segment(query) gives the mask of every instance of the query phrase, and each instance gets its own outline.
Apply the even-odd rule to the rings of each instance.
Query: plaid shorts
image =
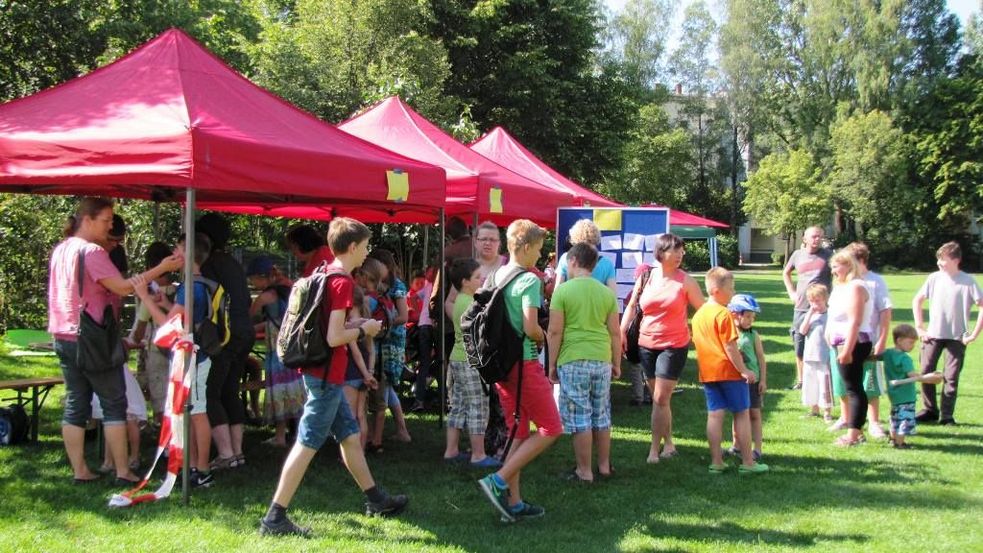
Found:
[[[892,404],[890,414],[891,432],[896,435],[907,436],[916,434],[916,422],[915,403],[902,403],[900,404]]]
[[[610,406],[611,363],[593,360],[578,360],[558,366],[558,373],[560,382],[559,411],[565,433],[578,433],[593,430],[604,430],[611,427]]]
[[[450,395],[450,409],[447,420],[448,427],[466,430],[468,434],[484,434],[489,418],[489,405],[488,398],[484,392],[478,372],[463,361],[449,361],[449,372],[451,376]]]

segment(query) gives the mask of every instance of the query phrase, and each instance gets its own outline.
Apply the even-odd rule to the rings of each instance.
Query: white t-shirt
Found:
[[[929,299],[929,318],[927,332],[929,337],[939,339],[959,339],[970,330],[969,322],[971,308],[974,304],[983,307],[983,292],[972,276],[960,271],[951,277],[943,271],[936,271],[929,276],[916,295]]]
[[[807,362],[828,364],[829,360],[829,348],[824,336],[827,314],[823,313],[815,316],[811,321],[808,332],[805,336],[803,360]]]
[[[869,295],[873,302],[873,311],[870,323],[873,333],[871,337],[872,342],[876,344],[879,339],[880,314],[884,311],[893,308],[887,285],[883,278],[874,272],[868,271],[862,278],[867,288]]]
[[[867,287],[861,279],[855,279],[845,283],[834,285],[828,304],[827,321],[828,334],[832,337],[835,344],[846,337],[849,331],[847,327],[849,319],[847,302],[851,288],[859,287],[866,292]],[[874,309],[871,294],[867,293],[867,298],[864,304],[858,333],[866,333],[872,340],[874,335],[871,326]]]

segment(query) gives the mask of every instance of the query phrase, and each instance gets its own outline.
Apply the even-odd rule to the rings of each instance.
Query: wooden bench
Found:
[[[30,406],[30,438],[32,442],[38,442],[39,412],[50,391],[54,386],[64,384],[64,379],[60,377],[43,377],[35,378],[0,381],[0,390],[12,390],[16,392],[16,397],[5,399],[23,407],[27,411]]]

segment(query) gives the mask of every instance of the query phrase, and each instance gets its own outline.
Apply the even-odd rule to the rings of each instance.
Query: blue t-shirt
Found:
[[[592,277],[607,286],[608,281],[615,279],[616,275],[615,268],[612,262],[606,257],[599,256],[596,264],[592,272]],[[567,253],[564,253],[559,260],[557,267],[557,273],[563,277],[564,281],[571,280],[568,272]]]
[[[204,320],[208,314],[210,300],[206,285],[200,282],[195,282],[194,291],[194,312],[192,320],[194,327]],[[184,286],[182,282],[177,288],[174,302],[183,307],[185,301]],[[197,360],[199,364],[209,357],[200,349],[197,355]]]

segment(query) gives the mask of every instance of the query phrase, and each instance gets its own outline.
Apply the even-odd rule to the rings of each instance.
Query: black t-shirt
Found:
[[[229,298],[229,325],[232,336],[251,343],[254,339],[255,334],[249,314],[251,302],[247,278],[241,265],[230,255],[223,251],[213,251],[201,268],[202,275],[221,284]]]

